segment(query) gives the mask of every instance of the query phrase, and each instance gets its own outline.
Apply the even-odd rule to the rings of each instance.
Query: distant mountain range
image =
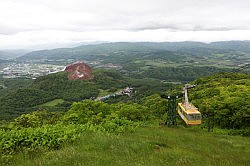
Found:
[[[0,59],[5,60],[14,59],[18,57],[22,56],[29,52],[28,50],[17,50],[13,49],[15,50],[0,50]]]
[[[154,52],[165,51],[169,51],[176,52],[193,55],[210,55],[215,53],[218,54],[232,51],[240,53],[238,52],[250,53],[250,41],[226,41],[222,42],[214,42],[209,44],[198,42],[161,42],[157,43],[151,42],[127,42],[105,43],[88,45],[84,45],[72,48],[61,48],[46,50],[33,51],[26,54],[17,58],[19,60],[29,60],[48,59],[52,60],[59,59],[92,60],[98,58],[103,58],[104,56],[108,56],[119,53],[123,53],[135,55],[141,54],[141,55],[150,53]]]

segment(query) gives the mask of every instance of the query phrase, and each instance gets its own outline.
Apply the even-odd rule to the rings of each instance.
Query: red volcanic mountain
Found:
[[[89,67],[86,63],[82,62],[75,62],[75,63],[68,65],[65,69],[69,74],[68,73],[68,78],[72,80],[76,80],[78,79],[80,80],[89,79],[93,78],[91,74],[91,70],[90,65]]]

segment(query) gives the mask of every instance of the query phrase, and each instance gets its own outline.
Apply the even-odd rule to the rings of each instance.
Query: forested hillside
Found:
[[[68,72],[62,72],[41,77],[31,82],[27,81],[24,79],[17,82],[8,81],[13,84],[8,86],[14,90],[11,91],[7,88],[1,90],[2,94],[0,104],[0,110],[1,112],[0,119],[8,120],[13,118],[24,113],[27,113],[39,109],[48,109],[51,111],[67,111],[70,105],[75,101],[79,101],[92,98],[93,99],[100,95],[105,94],[111,94],[124,88],[128,86],[131,86],[136,89],[136,92],[132,98],[128,98],[118,99],[116,101],[123,100],[140,100],[142,97],[150,95],[157,92],[164,91],[168,89],[174,85],[169,83],[164,83],[159,80],[155,79],[148,79],[150,78],[140,79],[130,78],[122,76],[119,72],[111,70],[105,70],[97,69],[92,71],[94,78],[89,80],[69,80],[67,76]],[[48,102],[52,102],[53,107],[46,107],[49,106],[52,104],[45,104]],[[114,101],[109,101],[113,103],[116,99]],[[58,104],[57,101],[61,101]],[[6,80],[3,82],[6,83]]]
[[[72,102],[95,98],[100,95],[111,94],[127,86],[132,86],[136,92],[130,97],[121,97],[108,99],[106,102],[111,103],[115,103],[121,101],[130,101],[138,103],[147,103],[146,106],[152,108],[157,108],[158,101],[149,96],[155,93],[163,93],[175,85],[173,84],[163,83],[153,79],[135,79],[127,78],[115,71],[109,70],[93,70],[94,79],[90,80],[81,80],[72,81],[67,78],[67,73],[64,72],[41,77],[34,81],[29,87],[18,89],[6,95],[1,98],[1,119],[11,119],[21,114],[31,112],[38,109],[47,109],[51,111],[67,111]],[[228,129],[238,129],[249,130],[249,121],[250,113],[249,109],[250,79],[249,75],[233,73],[221,73],[206,77],[200,78],[191,83],[198,85],[189,91],[190,98],[194,105],[198,107],[203,117],[203,124],[205,128],[211,121],[216,127]],[[165,116],[165,111],[162,110],[155,114],[161,119]],[[175,88],[179,95],[182,86],[180,85]],[[54,107],[46,107],[51,105]],[[163,106],[167,109],[167,105]]]
[[[89,59],[106,58],[102,56],[117,54],[115,55],[122,55],[123,53],[127,53],[135,55],[142,55],[140,56],[148,55],[152,52],[168,51],[171,52],[180,52],[186,54],[204,56],[223,53],[236,53],[238,50],[238,53],[250,52],[249,48],[250,42],[248,41],[230,41],[228,42],[216,42],[208,44],[199,42],[164,42],[160,43],[142,42],[133,43],[123,42],[111,43],[107,43],[92,45],[85,45],[73,48],[62,48],[50,50],[43,50],[31,52],[19,58],[20,59],[47,59],[58,59],[62,58],[67,59],[76,58],[80,58],[91,60]]]
[[[18,115],[29,112],[38,108],[32,108],[34,107],[47,102],[51,101],[55,99],[61,99],[65,101],[65,103],[69,102],[78,101],[85,99],[93,98],[97,97],[98,93],[99,93],[99,89],[107,89],[107,86],[105,86],[105,83],[115,88],[119,88],[126,85],[124,81],[121,80],[114,77],[108,76],[113,74],[111,71],[105,71],[98,75],[99,71],[95,71],[97,77],[90,81],[82,81],[78,80],[74,81],[69,80],[67,76],[67,72],[63,72],[42,77],[40,77],[27,87],[21,88],[17,87],[17,89],[12,91],[1,97],[0,105],[1,115],[1,119],[9,119]],[[59,110],[66,111],[63,105]],[[100,81],[100,76],[101,74],[103,82]]]
[[[14,91],[20,88],[24,88],[30,86],[31,83],[32,85],[33,80],[31,79],[22,78],[12,79],[7,79],[1,78],[2,76],[0,75],[0,93],[1,97],[2,97],[11,92],[12,91]]]
[[[213,123],[216,127],[230,129],[242,129],[249,133],[250,129],[250,102],[249,104],[250,96],[250,77],[249,75],[233,73],[226,73],[222,74],[216,74],[212,76],[198,79],[192,83],[197,84],[197,86],[190,90],[190,98],[192,101],[199,109],[203,115],[203,124],[209,123]]]

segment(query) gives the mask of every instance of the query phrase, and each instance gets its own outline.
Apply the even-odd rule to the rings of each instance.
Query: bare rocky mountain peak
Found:
[[[66,67],[65,70],[66,71],[68,72],[68,78],[72,80],[79,80],[77,79],[81,80],[94,78],[93,77],[91,73],[91,67],[85,63],[81,61],[77,61],[77,62],[71,64]]]

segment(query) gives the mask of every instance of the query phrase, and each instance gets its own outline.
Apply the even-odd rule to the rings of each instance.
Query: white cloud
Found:
[[[36,45],[44,45],[88,41],[171,41],[193,40],[198,41],[235,40],[250,40],[250,35],[248,35],[250,30],[250,1],[246,0],[211,0],[207,1],[203,0],[128,0],[52,0],[0,0],[0,48],[21,47],[28,47]]]

